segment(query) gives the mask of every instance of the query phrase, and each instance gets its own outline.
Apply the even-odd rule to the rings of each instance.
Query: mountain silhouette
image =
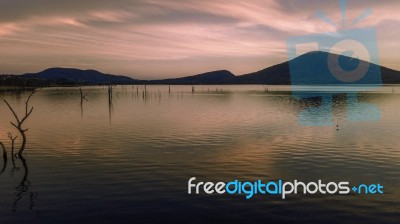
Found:
[[[225,70],[220,70],[216,71],[213,71],[196,75],[183,77],[181,78],[177,78],[158,80],[152,80],[148,82],[151,84],[183,84],[187,85],[198,84],[230,84],[234,83],[237,77],[229,71]]]
[[[278,64],[261,70],[256,72],[238,76],[236,78],[235,84],[259,84],[282,85],[288,85],[291,83],[290,74],[289,63],[287,62],[283,62],[285,63]]]
[[[43,71],[36,73],[30,73],[22,75],[22,77],[28,78],[41,79],[51,81],[58,81],[63,80],[67,82],[73,82],[91,84],[129,84],[134,83],[137,81],[129,77],[123,76],[119,76],[108,74],[104,74],[98,71],[94,70],[83,70],[72,68],[50,68]]]
[[[290,69],[290,65],[296,65],[296,72],[304,75],[299,80],[295,80],[295,84],[335,84],[337,80],[334,76],[328,77],[321,77],[320,74],[325,74],[329,73],[327,65],[328,57],[333,54],[320,51],[316,51],[312,52],[309,52],[296,58],[291,61],[289,61],[266,68],[256,72],[247,74],[241,76],[237,76],[237,84],[260,84],[283,85],[292,84]],[[357,65],[364,66],[369,66],[369,70],[370,76],[379,75],[379,70],[380,70],[382,82],[384,84],[400,84],[400,72],[385,67],[359,60],[354,60],[354,58],[344,56],[340,56],[341,66],[349,68],[350,70]],[[363,84],[376,84],[376,80],[367,77],[356,83]]]
[[[22,77],[30,79],[37,79],[51,81],[56,81],[61,84],[64,82],[86,84],[163,84],[174,85],[223,84],[258,84],[281,85],[288,85],[292,83],[290,71],[290,66],[296,64],[296,73],[305,74],[299,80],[295,80],[296,84],[334,84],[336,79],[333,77],[327,77],[321,78],[319,74],[327,74],[327,60],[330,54],[326,52],[316,51],[304,54],[292,60],[263,69],[259,71],[238,76],[236,76],[228,70],[223,70],[213,71],[195,75],[178,78],[174,78],[158,80],[139,80],[124,76],[119,76],[108,74],[104,74],[94,70],[83,70],[71,68],[51,68],[38,73],[31,73],[22,75]],[[359,63],[363,66],[369,65],[369,72],[379,74],[380,69],[383,84],[400,84],[400,72],[398,71],[360,60],[345,56],[340,56],[344,66],[351,68],[357,65],[355,62]],[[370,84],[368,79],[360,81],[361,84]]]

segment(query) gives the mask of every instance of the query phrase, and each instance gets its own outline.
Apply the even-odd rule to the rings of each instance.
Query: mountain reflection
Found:
[[[341,108],[339,110],[348,121],[375,121],[380,119],[380,110],[378,106],[363,101],[364,96],[360,96],[360,94],[355,92],[342,92],[339,94],[312,92],[306,92],[308,93],[295,94],[294,97],[297,98],[304,102],[305,108],[301,109],[298,114],[299,124],[306,126],[333,126],[334,116],[334,108]]]

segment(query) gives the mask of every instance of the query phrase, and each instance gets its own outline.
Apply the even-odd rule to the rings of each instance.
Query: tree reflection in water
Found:
[[[18,131],[22,137],[21,146],[18,153],[14,153],[15,141],[18,136],[14,136],[8,131],[8,137],[11,142],[11,153],[12,167],[10,173],[12,178],[15,176],[13,175],[21,169],[16,165],[17,161],[21,161],[23,169],[23,175],[21,180],[15,188],[16,192],[16,198],[13,203],[12,207],[12,211],[15,212],[17,211],[19,203],[27,194],[29,198],[29,208],[31,211],[34,207],[34,202],[39,193],[30,191],[31,183],[28,179],[29,171],[28,165],[23,153],[26,147],[27,138],[25,132],[29,130],[22,127],[24,123],[32,113],[34,107],[29,107],[29,102],[31,98],[37,91],[32,91],[28,97],[25,103],[25,112],[22,118],[19,117],[16,112],[6,99],[4,101],[14,116],[16,122],[10,122]],[[7,167],[8,158],[7,153],[6,147],[3,142],[0,142],[3,154],[3,165],[0,171],[0,176],[4,173]]]

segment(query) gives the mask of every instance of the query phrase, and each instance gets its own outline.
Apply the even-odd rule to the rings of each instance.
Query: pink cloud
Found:
[[[8,61],[0,62],[0,66],[9,69],[3,72],[23,73],[55,66],[78,66],[97,69],[115,73],[131,75],[141,75],[150,78],[173,74],[192,74],[213,69],[227,68],[237,74],[241,74],[257,70],[286,60],[286,40],[287,36],[336,31],[334,27],[324,22],[315,16],[316,10],[322,10],[336,23],[340,23],[339,3],[330,1],[310,1],[307,5],[300,1],[287,0],[281,1],[225,1],[221,0],[209,1],[159,1],[147,0],[130,4],[99,7],[103,4],[85,5],[72,11],[57,9],[60,13],[54,14],[33,13],[17,19],[0,17],[0,47],[4,54],[11,56]],[[398,60],[398,28],[400,21],[395,12],[400,6],[399,1],[349,1],[349,6],[346,23],[349,24],[367,8],[372,6],[374,13],[355,27],[376,26],[378,31],[379,45],[383,64],[400,69],[400,65],[394,65],[394,61]],[[13,68],[9,64],[20,64]],[[241,60],[247,64],[237,63]],[[51,7],[57,7],[56,3]]]

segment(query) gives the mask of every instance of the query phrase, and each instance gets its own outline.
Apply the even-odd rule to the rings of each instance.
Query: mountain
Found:
[[[290,76],[289,63],[287,62],[283,62],[285,63],[278,64],[261,70],[256,72],[243,75],[239,76],[237,76],[236,81],[235,83],[240,84],[259,84],[282,85],[288,85],[291,83]]]
[[[30,73],[22,75],[23,78],[35,79],[39,79],[48,81],[59,82],[75,83],[92,84],[132,84],[137,82],[137,80],[124,76],[118,76],[114,75],[106,74],[93,70],[83,70],[72,68],[50,68],[43,71],[36,73]]]
[[[331,75],[327,65],[328,57],[333,55],[329,53],[320,51],[313,51],[295,58],[291,61],[289,61],[266,68],[259,71],[247,74],[236,76],[227,70],[223,70],[204,73],[197,75],[184,77],[180,78],[148,81],[148,84],[185,84],[189,85],[196,84],[258,84],[281,85],[288,85],[292,84],[290,66],[296,67],[297,79],[292,81],[298,84],[340,84],[341,82]],[[375,84],[381,82],[377,78],[380,70],[383,84],[400,84],[400,72],[360,60],[354,60],[354,58],[347,56],[340,56],[339,59],[341,67],[350,71],[354,69],[359,65],[363,67],[369,66],[369,74],[359,80],[357,83],[362,84]]]
[[[400,84],[400,72],[395,70],[390,69],[385,67],[381,67],[381,71],[383,83],[386,84]]]
[[[328,57],[333,55],[329,53],[320,51],[316,51],[314,52],[310,52],[293,59],[293,60],[272,66],[256,72],[243,75],[237,77],[237,84],[263,84],[280,85],[291,84],[293,82],[297,84],[336,84],[339,82],[331,75],[321,77],[321,74],[331,74],[327,65]],[[358,65],[366,67],[365,66],[369,65],[369,75],[359,80],[357,83],[366,84],[377,83],[375,74],[379,74],[378,71],[380,70],[383,84],[400,84],[400,72],[360,60],[354,60],[354,58],[346,56],[339,57],[340,64],[344,69],[348,68],[350,70],[354,69]],[[291,80],[290,67],[291,66],[297,67],[295,71],[300,76],[295,80]]]
[[[25,74],[21,76],[25,81],[18,80],[9,83],[29,83],[45,82],[40,85],[52,85],[101,84],[165,84],[178,85],[183,84],[187,85],[210,84],[258,84],[281,85],[288,85],[293,82],[297,84],[337,84],[338,80],[330,74],[327,64],[328,58],[331,54],[326,52],[317,51],[307,53],[289,61],[266,68],[256,72],[237,76],[226,70],[219,70],[185,77],[157,80],[140,80],[129,78],[129,77],[106,74],[93,70],[82,70],[71,68],[51,68],[38,73],[33,73]],[[366,76],[361,79],[358,83],[364,84],[377,83],[375,79],[371,79],[371,77],[376,77],[380,69],[383,84],[400,84],[400,72],[374,64],[370,64],[364,61],[345,56],[340,56],[339,61],[342,68],[347,69],[351,71],[359,65],[364,67],[368,65],[370,77]],[[291,66],[296,68],[291,78],[290,69]],[[293,76],[297,80],[291,80]]]
[[[199,84],[229,84],[234,83],[237,77],[229,71],[225,70],[217,70],[219,71],[214,71],[186,77],[169,79],[157,80],[153,80],[149,81],[149,84],[184,84],[188,85]]]

